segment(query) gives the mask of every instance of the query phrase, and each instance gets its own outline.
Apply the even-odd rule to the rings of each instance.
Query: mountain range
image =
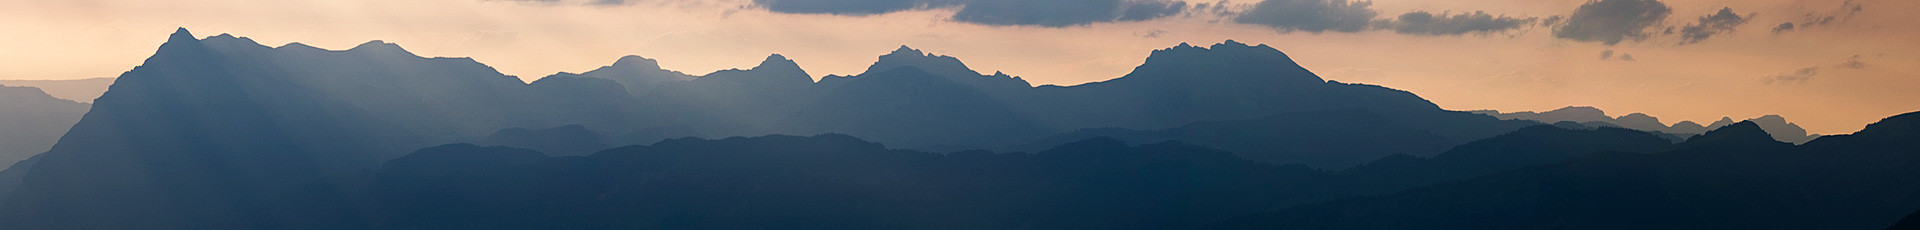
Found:
[[[589,72],[556,74],[528,83],[468,58],[420,57],[392,43],[373,41],[343,51],[295,43],[272,47],[227,34],[200,38],[181,28],[145,62],[122,75],[92,104],[58,100],[30,88],[3,88],[0,106],[50,104],[85,113],[41,153],[0,172],[0,228],[7,229],[850,229],[885,229],[1484,228],[1881,228],[1920,207],[1913,185],[1920,114],[1896,115],[1851,135],[1810,136],[1776,116],[1718,125],[1687,138],[1649,116],[1559,121],[1555,112],[1520,115],[1446,110],[1409,92],[1380,86],[1323,80],[1273,47],[1228,41],[1203,47],[1185,44],[1154,51],[1135,71],[1115,79],[1072,86],[1034,85],[1006,73],[981,74],[956,59],[901,46],[858,75],[813,78],[794,61],[775,53],[753,67],[693,75],[659,68],[657,61],[631,55]],[[1790,137],[1813,139],[1802,145],[1777,142],[1770,122]],[[13,98],[39,98],[38,102],[12,104]]]
[[[71,100],[57,98],[37,88],[29,87],[0,85],[0,166],[7,166],[44,152],[51,148],[56,142],[88,109],[88,104]]]
[[[1920,157],[1915,140],[1920,134],[1920,112],[1889,117],[1853,134],[1823,137],[1799,146],[1777,141],[1752,121],[1741,122],[1709,132],[1674,146],[1674,150],[1657,153],[1603,152],[1566,161],[1408,190],[1391,195],[1349,198],[1326,203],[1298,206],[1269,213],[1242,217],[1209,227],[1219,229],[1277,228],[1284,229],[1526,229],[1551,228],[1636,229],[1873,229],[1886,227],[1920,205],[1912,194],[1920,194],[1920,166]]]
[[[32,87],[37,88],[54,97],[69,100],[85,103],[90,103],[95,99],[102,95],[113,82],[113,78],[91,78],[87,79],[63,80],[0,80],[0,85],[4,85],[22,87]]]
[[[1608,126],[1671,134],[1685,138],[1736,123],[1731,117],[1725,117],[1704,126],[1692,121],[1680,121],[1669,126],[1652,116],[1641,113],[1633,113],[1617,117],[1611,117],[1598,108],[1581,106],[1570,106],[1545,112],[1535,112],[1527,111],[1504,113],[1494,110],[1478,110],[1470,112],[1492,116],[1508,120],[1527,120],[1548,123],[1571,122],[1587,126]],[[1806,130],[1778,115],[1767,115],[1745,120],[1753,121],[1777,140],[1797,144],[1802,144],[1821,136],[1817,134],[1808,134]]]

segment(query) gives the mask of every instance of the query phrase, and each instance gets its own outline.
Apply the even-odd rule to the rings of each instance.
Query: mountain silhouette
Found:
[[[1086,129],[1046,138],[1010,149],[1024,151],[1035,151],[1082,139],[1103,136],[1138,144],[1172,141],[1222,148],[1250,160],[1280,164],[1296,163],[1322,169],[1343,169],[1394,154],[1430,157],[1455,145],[1442,137],[1423,130],[1406,127],[1375,113],[1360,109],[1343,109],[1339,110],[1295,112],[1247,120],[1200,122],[1173,128],[1157,130],[1134,130],[1114,128]]]
[[[11,165],[47,150],[88,110],[89,104],[54,97],[37,88],[0,85],[0,165]]]
[[[1669,134],[1684,138],[1702,133],[1736,123],[1731,117],[1725,117],[1709,125],[1704,126],[1692,121],[1680,121],[1668,127],[1657,118],[1641,113],[1634,113],[1618,117],[1610,117],[1598,108],[1582,106],[1570,106],[1545,112],[1537,112],[1526,111],[1507,113],[1491,110],[1479,110],[1470,112],[1492,116],[1508,120],[1528,120],[1544,123],[1573,122],[1590,127],[1598,127],[1609,126]],[[1807,134],[1805,130],[1797,125],[1789,122],[1779,115],[1766,115],[1748,120],[1754,121],[1779,141],[1800,144],[1804,143],[1820,136]]]
[[[1543,125],[1529,127],[1510,133],[1457,146],[1432,157],[1419,157],[1404,155],[1391,156],[1337,173],[1335,185],[1327,186],[1331,198],[1360,195],[1379,195],[1414,187],[1469,178],[1531,166],[1551,164],[1601,152],[1655,153],[1670,150],[1673,144],[1666,139],[1650,133],[1619,128],[1571,129]]]
[[[863,73],[855,77],[883,72],[903,67],[914,67],[933,75],[942,77],[952,82],[967,85],[992,95],[1007,95],[1020,93],[1015,91],[1024,90],[1032,87],[1030,83],[1018,77],[1009,76],[997,72],[993,75],[984,75],[968,67],[957,58],[948,56],[930,54],[905,46],[901,46],[896,50],[882,56]]]
[[[198,38],[181,28],[144,63],[120,76],[49,148],[0,173],[0,229],[502,229],[716,229],[926,229],[1424,228],[1705,228],[1826,229],[1880,228],[1919,208],[1920,162],[1920,113],[1893,116],[1853,134],[1813,137],[1777,116],[1660,127],[1669,130],[1699,129],[1700,135],[1685,140],[1656,129],[1659,119],[1641,114],[1610,118],[1595,108],[1569,117],[1592,120],[1547,122],[1446,110],[1412,93],[1382,86],[1325,81],[1273,47],[1228,41],[1204,47],[1185,45],[1155,51],[1134,71],[1115,79],[1072,86],[1035,86],[1005,73],[983,74],[952,58],[901,46],[858,75],[814,79],[793,60],[771,54],[754,68],[723,70],[696,76],[660,69],[656,61],[631,55],[602,68],[578,74],[560,73],[527,83],[467,58],[419,57],[393,43],[373,41],[343,51],[295,43],[272,48],[231,34]],[[42,92],[0,97],[0,107],[18,98],[59,102]],[[1800,146],[1776,140],[1811,139]]]
[[[1854,134],[1823,137],[1799,146],[1777,141],[1753,121],[1738,122],[1677,144],[1672,151],[1652,154],[1608,152],[1554,164],[1492,174],[1463,181],[1407,190],[1393,195],[1344,199],[1332,202],[1297,206],[1273,213],[1245,216],[1211,226],[1215,228],[1358,229],[1420,228],[1425,229],[1551,228],[1573,226],[1602,229],[1688,229],[1713,228],[1764,229],[1879,229],[1920,207],[1920,200],[1909,199],[1920,189],[1909,185],[1920,183],[1920,176],[1912,165],[1920,164],[1920,157],[1911,150],[1920,145],[1910,138],[1920,138],[1920,112],[1886,118]]]
[[[1920,229],[1920,211],[1916,211],[1915,213],[1909,214],[1891,226],[1886,229],[1888,230],[1907,230]]]
[[[782,122],[786,133],[804,134],[839,133],[871,138],[876,141],[907,147],[982,146],[1006,144],[1010,140],[1032,139],[1052,132],[1018,114],[1004,102],[976,88],[937,76],[912,66],[907,66],[876,73],[863,74],[825,94],[814,103],[799,110]]]
[[[1371,111],[1406,126],[1431,132],[1457,143],[1493,136],[1537,123],[1520,121],[1503,121],[1482,115],[1445,110],[1411,93],[1379,86],[1326,81],[1292,61],[1289,56],[1266,45],[1249,45],[1229,40],[1209,47],[1185,45],[1154,51],[1143,64],[1127,75],[1111,80],[1064,87],[1043,85],[1023,110],[1044,112],[1035,113],[1034,119],[1068,130],[1097,127],[1116,127],[1134,129],[1161,129],[1202,121],[1242,120],[1293,112],[1357,108]]]
[[[1283,190],[1281,184],[1296,184],[1320,173],[1302,168],[1287,168],[1241,160],[1226,152],[1176,143],[1130,146],[1116,140],[1095,138],[1036,153],[972,153],[938,154],[892,149],[848,136],[831,134],[808,137],[776,136],[714,140],[674,139],[652,145],[617,148],[582,157],[558,157],[530,164],[432,156],[445,164],[413,159],[407,164],[470,169],[380,176],[373,181],[416,180],[425,184],[379,183],[367,186],[368,191],[386,191],[369,197],[397,197],[383,201],[377,210],[392,210],[381,228],[776,228],[1058,228],[1089,227],[1132,229],[1176,228],[1266,208],[1267,191]],[[479,150],[469,146],[451,146],[491,158],[496,150]],[[413,175],[445,175],[422,181]],[[388,168],[402,167],[397,159]]]
[[[0,85],[0,166],[7,166],[0,169],[0,198],[16,189],[33,166],[39,162],[38,155],[50,149],[62,135],[88,111],[89,104],[56,98],[36,88]]]
[[[654,118],[650,127],[663,127],[682,126],[695,128],[695,132],[717,137],[757,135],[774,133],[780,130],[779,121],[817,99],[824,90],[815,88],[813,79],[794,62],[780,55],[771,55],[755,67],[747,70],[733,69],[717,71],[688,81],[664,83],[647,96],[641,98],[644,107],[650,109],[642,117]]]
[[[1132,146],[1118,139],[1098,137],[1069,142],[1036,153],[969,151],[941,154],[892,149],[846,135],[829,134],[806,137],[778,135],[714,140],[681,138],[649,145],[616,148],[581,157],[554,157],[528,163],[533,151],[456,145],[431,148],[387,163],[358,194],[385,228],[512,228],[543,227],[617,229],[638,228],[1052,228],[1153,229],[1185,228],[1305,202],[1322,201],[1390,187],[1413,187],[1570,158],[1589,151],[1658,151],[1672,144],[1643,132],[1621,129],[1569,130],[1540,126],[1468,145],[1433,158],[1385,163],[1331,173],[1298,166],[1280,166],[1241,159],[1233,153],[1172,141]],[[428,165],[436,169],[399,169],[410,165]],[[1423,174],[1381,176],[1393,171]],[[1515,158],[1481,162],[1478,158]],[[393,183],[381,181],[418,181],[423,183]]]
[[[1814,134],[1808,134],[1805,129],[1793,123],[1787,122],[1786,119],[1778,115],[1766,115],[1761,117],[1750,119],[1767,131],[1775,139],[1784,142],[1799,144],[1803,144],[1821,136]]]
[[[509,103],[519,99],[501,91],[525,91],[527,85],[469,59],[417,57],[389,43],[370,42],[345,51],[329,51],[295,43],[276,48],[261,46],[251,40],[224,35],[197,39],[183,29],[175,33],[145,63],[122,75],[81,120],[31,168],[20,184],[0,205],[0,224],[19,229],[70,228],[141,228],[157,226],[194,226],[211,229],[274,228],[320,221],[295,217],[302,209],[280,201],[302,200],[283,192],[325,174],[376,167],[380,162],[432,143],[482,135],[522,121]]]
[[[662,69],[659,65],[657,60],[630,55],[621,57],[613,64],[578,74],[561,72],[542,78],[569,78],[574,77],[595,78],[611,80],[626,88],[626,91],[636,96],[646,95],[659,85],[671,82],[681,82],[691,80],[694,76],[675,71]]]
[[[526,121],[513,124],[543,125],[570,124],[588,126],[611,133],[633,132],[644,128],[652,120],[639,116],[649,110],[639,99],[629,95],[625,88],[615,81],[597,78],[575,77],[549,77],[534,81],[530,85],[531,95],[521,95],[526,104],[523,111],[505,111],[521,114]]]
[[[32,87],[42,89],[45,93],[55,97],[85,103],[90,103],[104,93],[115,79],[109,78],[90,78],[88,79],[60,80],[0,80],[0,85],[23,87]]]
[[[581,125],[567,125],[558,127],[539,129],[514,128],[504,129],[489,136],[473,142],[480,145],[497,146],[505,146],[535,150],[552,155],[563,156],[571,156],[586,155],[601,150],[617,147],[616,140],[589,129]]]

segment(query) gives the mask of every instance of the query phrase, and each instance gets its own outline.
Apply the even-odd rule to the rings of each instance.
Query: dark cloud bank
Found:
[[[1268,26],[1285,32],[1298,31],[1317,33],[1330,31],[1337,32],[1357,32],[1375,29],[1386,29],[1402,34],[1425,35],[1446,35],[1485,34],[1512,30],[1531,25],[1538,19],[1531,17],[1523,18],[1489,14],[1483,11],[1455,14],[1448,12],[1435,13],[1423,11],[1405,13],[1393,18],[1378,18],[1380,12],[1370,8],[1371,1],[1319,0],[1267,0],[1255,4],[1253,8],[1239,15],[1234,21],[1241,23]]]
[[[1648,29],[1658,24],[1671,14],[1671,9],[1658,0],[1601,0],[1587,2],[1576,9],[1573,14],[1565,19],[1564,24],[1556,25],[1553,33],[1555,37],[1579,41],[1600,42],[1611,45],[1629,39],[1640,40],[1649,36]]]
[[[1351,33],[1375,30],[1389,30],[1399,34],[1434,36],[1484,35],[1512,31],[1537,25],[1550,27],[1555,38],[1612,45],[1629,40],[1643,40],[1658,34],[1679,34],[1682,44],[1698,43],[1716,35],[1728,33],[1750,21],[1755,14],[1740,15],[1728,7],[1702,17],[1697,22],[1678,27],[1662,25],[1673,10],[1660,0],[1591,0],[1576,8],[1568,16],[1535,17],[1511,16],[1480,11],[1414,11],[1392,16],[1373,9],[1371,1],[1327,0],[1264,0],[1249,4],[1235,4],[1227,2],[1197,3],[1175,0],[790,0],[753,0],[751,7],[778,13],[865,16],[913,10],[952,9],[951,21],[996,26],[1071,27],[1102,23],[1152,20],[1186,16],[1215,18],[1214,22],[1228,22],[1269,27],[1283,33],[1294,32],[1323,33],[1328,31]],[[1780,24],[1771,29],[1776,33],[1842,20],[1861,9],[1849,0],[1840,10],[1807,15],[1805,20]],[[593,0],[586,3],[593,5],[631,4],[631,0]],[[511,1],[555,3],[561,0],[500,0]]]
[[[1532,25],[1538,19],[1531,17],[1511,17],[1478,11],[1463,13],[1415,11],[1390,18],[1382,17],[1380,12],[1371,8],[1371,1],[1321,0],[1266,0],[1246,6],[1232,6],[1224,2],[1189,5],[1182,1],[1158,0],[1071,0],[1049,1],[1009,0],[754,0],[755,5],[773,12],[800,14],[824,14],[862,16],[920,9],[958,8],[951,19],[960,22],[1001,26],[1028,26],[1061,27],[1087,25],[1095,23],[1151,20],[1188,14],[1227,18],[1236,23],[1266,26],[1285,32],[1358,32],[1372,30],[1391,30],[1400,34],[1439,35],[1484,34],[1512,30]]]
[[[1150,0],[1069,0],[1047,1],[1007,0],[754,0],[755,4],[773,12],[803,14],[864,15],[881,14],[916,9],[939,8],[959,8],[951,20],[962,22],[989,25],[1059,27],[1086,25],[1099,22],[1142,21],[1178,15],[1188,9],[1188,4],[1180,1]]]
[[[1865,9],[1861,4],[1851,0],[1848,0],[1841,3],[1839,7],[1829,10],[1818,12],[1811,12],[1800,15],[1800,20],[1785,22],[1774,26],[1772,32],[1776,34],[1814,27],[1827,26],[1836,23],[1848,21]]]
[[[1458,35],[1470,33],[1485,34],[1510,30],[1532,25],[1538,18],[1521,18],[1493,15],[1480,11],[1450,15],[1445,12],[1435,14],[1423,11],[1417,11],[1400,15],[1392,25],[1392,29],[1397,33],[1406,34],[1429,35]]]
[[[1728,33],[1734,30],[1735,28],[1748,22],[1754,15],[1751,13],[1745,17],[1733,12],[1732,8],[1724,8],[1717,12],[1717,13],[1701,17],[1698,23],[1685,26],[1681,31],[1682,44],[1698,43],[1716,34]]]
[[[1268,26],[1283,31],[1302,31],[1316,33],[1328,31],[1343,32],[1357,32],[1368,29],[1379,12],[1370,8],[1371,2],[1364,1],[1356,2],[1348,2],[1344,0],[1266,0],[1255,4],[1252,9],[1238,16],[1235,22]]]

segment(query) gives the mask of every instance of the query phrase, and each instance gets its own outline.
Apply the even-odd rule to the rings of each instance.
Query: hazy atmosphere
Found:
[[[932,53],[960,58],[975,70],[1019,76],[1035,84],[1071,85],[1116,78],[1129,72],[1153,50],[1181,43],[1212,44],[1226,39],[1273,46],[1328,80],[1385,85],[1417,93],[1445,108],[1457,110],[1544,111],[1571,105],[1595,106],[1619,115],[1638,112],[1661,117],[1666,124],[1686,120],[1704,123],[1723,117],[1742,119],[1777,113],[1817,134],[1847,133],[1889,114],[1920,108],[1920,37],[1920,2],[1903,0],[1604,1],[1587,8],[1585,0],[1382,0],[1363,2],[1303,0],[1171,1],[1156,0],[1060,1],[1059,8],[1008,7],[1007,0],[943,1],[889,0],[847,1],[546,0],[278,1],[216,0],[0,0],[0,43],[0,80],[112,78],[138,64],[175,28],[185,27],[206,35],[228,33],[245,36],[272,47],[296,41],[338,51],[372,39],[396,43],[421,56],[469,57],[530,82],[556,72],[582,72],[611,63],[620,56],[637,55],[659,60],[661,67],[696,75],[729,68],[748,68],[770,53],[793,59],[815,77],[859,74],[875,56],[905,45]]]
[[[1779,1],[1595,0],[1228,0],[562,0],[268,1],[0,0],[0,128],[0,229],[1221,229],[1639,229],[1920,230],[1920,33],[1920,0]]]

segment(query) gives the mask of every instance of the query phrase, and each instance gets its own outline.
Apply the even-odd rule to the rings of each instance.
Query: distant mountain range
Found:
[[[1479,110],[1470,112],[1492,116],[1508,120],[1527,120],[1545,123],[1573,122],[1581,125],[1598,127],[1603,126],[1618,127],[1671,134],[1681,137],[1696,135],[1736,123],[1731,117],[1724,117],[1710,124],[1704,125],[1691,121],[1681,121],[1668,126],[1655,117],[1640,113],[1634,113],[1617,117],[1611,117],[1597,107],[1571,106],[1544,112],[1534,112],[1528,111],[1505,113],[1493,110]],[[1746,120],[1753,121],[1777,140],[1797,144],[1805,143],[1821,136],[1816,134],[1808,134],[1806,130],[1778,115],[1767,115]]]
[[[91,78],[89,79],[63,80],[0,80],[0,85],[32,87],[41,89],[53,97],[85,103],[90,103],[95,99],[105,93],[114,80],[113,78]]]
[[[655,61],[635,56],[583,73],[559,73],[528,84],[468,58],[422,58],[388,42],[373,41],[345,50],[328,50],[296,43],[271,48],[231,34],[200,38],[181,28],[141,66],[126,72],[45,152],[0,172],[0,229],[688,229],[902,229],[1481,228],[1619,227],[1879,228],[1920,207],[1914,188],[1916,114],[1896,115],[1855,134],[1820,137],[1799,146],[1774,141],[1761,122],[1791,123],[1766,117],[1727,125],[1677,143],[1675,134],[1631,130],[1640,116],[1554,124],[1443,109],[1411,93],[1381,86],[1324,81],[1272,47],[1228,41],[1204,47],[1185,44],[1154,51],[1136,71],[1116,79],[1073,86],[1037,86],[1005,73],[981,74],[953,58],[903,47],[881,57],[863,74],[812,79],[797,63],[773,54],[754,67],[694,75],[660,69]]]
[[[0,169],[50,149],[56,142],[88,110],[89,104],[54,97],[37,88],[16,86],[0,85]]]

